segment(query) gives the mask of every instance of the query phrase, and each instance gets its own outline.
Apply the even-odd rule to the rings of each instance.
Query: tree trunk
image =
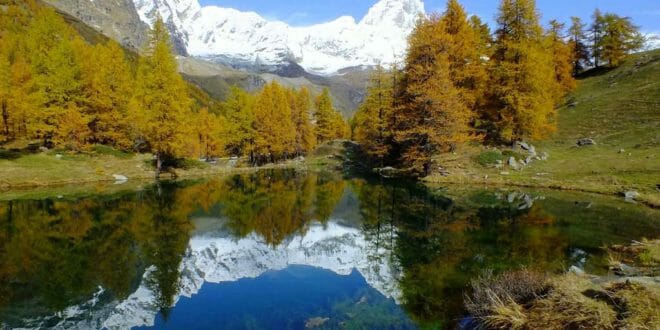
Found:
[[[157,180],[160,176],[160,175],[162,168],[162,159],[160,153],[157,153],[156,156],[156,167],[155,176]]]
[[[3,100],[2,103],[2,113],[4,128],[7,139],[9,139],[9,125],[8,118],[9,116],[8,111],[7,107],[8,108],[6,100]]]

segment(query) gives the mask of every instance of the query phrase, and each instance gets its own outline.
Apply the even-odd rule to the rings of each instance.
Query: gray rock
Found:
[[[532,145],[530,145],[530,147],[528,151],[528,152],[531,156],[535,156],[537,155],[536,148]]]
[[[576,143],[579,147],[585,146],[596,145],[596,143],[593,139],[589,138],[584,138],[582,139],[578,139]]]
[[[524,194],[523,198],[523,202],[518,206],[518,209],[521,210],[529,209],[533,206],[534,200],[528,194]]]
[[[49,149],[47,147],[41,146],[39,148],[40,153],[41,152],[47,152]]]
[[[508,194],[507,199],[508,203],[512,203],[518,198],[518,194],[515,192],[511,192],[513,193]]]
[[[60,159],[63,157],[61,154],[57,154],[56,153],[55,158]]]
[[[618,153],[622,154],[625,153],[625,149],[621,148],[623,149],[620,149]]]
[[[569,272],[578,275],[585,275],[585,271],[580,268],[576,266],[572,266],[569,268]]]
[[[513,156],[509,158],[508,162],[508,166],[513,169],[516,170],[520,170],[521,167],[517,160]]]
[[[125,176],[120,174],[114,174],[112,175],[115,181],[115,184],[122,184],[127,182],[128,180],[129,179]]]
[[[540,160],[541,160],[545,161],[549,159],[549,154],[545,151],[540,154]]]
[[[627,201],[633,201],[637,199],[641,195],[636,191],[626,191],[622,193],[622,194]]]
[[[525,164],[528,165],[531,163],[532,163],[533,159],[533,157],[532,156],[528,156],[525,160]]]

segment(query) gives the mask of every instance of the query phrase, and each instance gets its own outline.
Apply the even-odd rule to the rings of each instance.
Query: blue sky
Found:
[[[295,26],[307,25],[327,21],[343,15],[349,15],[355,17],[358,21],[377,0],[233,0],[199,0],[202,5],[216,5],[224,7],[230,7],[245,11],[254,11],[267,18],[281,20]],[[641,26],[644,32],[660,32],[660,1],[656,0],[537,0],[537,4],[543,16],[544,23],[553,18],[568,21],[570,16],[580,16],[587,19],[596,7],[604,11],[610,11],[622,15],[632,17],[635,23]],[[461,0],[469,13],[476,14],[488,21],[492,22],[498,6],[499,0]],[[444,7],[445,0],[424,0],[427,11],[440,10]]]

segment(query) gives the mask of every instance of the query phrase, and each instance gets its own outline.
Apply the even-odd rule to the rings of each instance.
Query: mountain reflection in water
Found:
[[[486,270],[502,271],[524,266],[548,271],[563,271],[573,264],[592,272],[601,271],[604,262],[600,246],[659,235],[658,211],[597,196],[557,192],[525,193],[514,191],[443,191],[409,183],[372,181],[289,171],[265,171],[199,182],[163,183],[139,191],[84,197],[0,202],[0,327],[51,328],[130,328],[139,326],[165,328],[217,328],[218,321],[231,328],[302,328],[306,326],[337,327],[399,328],[454,325],[464,315],[462,297],[472,279]]]

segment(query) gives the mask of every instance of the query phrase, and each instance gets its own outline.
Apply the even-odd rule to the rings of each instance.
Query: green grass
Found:
[[[570,189],[613,194],[628,190],[636,190],[642,194],[641,200],[652,205],[660,205],[660,191],[656,188],[660,181],[660,49],[633,55],[621,66],[615,69],[588,73],[578,80],[578,88],[567,97],[567,105],[558,109],[558,130],[545,141],[531,141],[539,153],[549,152],[548,161],[536,161],[522,171],[488,168],[487,164],[493,164],[499,158],[495,153],[482,147],[470,146],[451,154],[438,156],[437,161],[454,175],[447,177],[433,175],[427,179],[434,182],[464,182],[519,185]],[[576,147],[576,141],[581,138],[591,138],[596,142],[596,146]],[[501,160],[508,158],[503,154]]]

